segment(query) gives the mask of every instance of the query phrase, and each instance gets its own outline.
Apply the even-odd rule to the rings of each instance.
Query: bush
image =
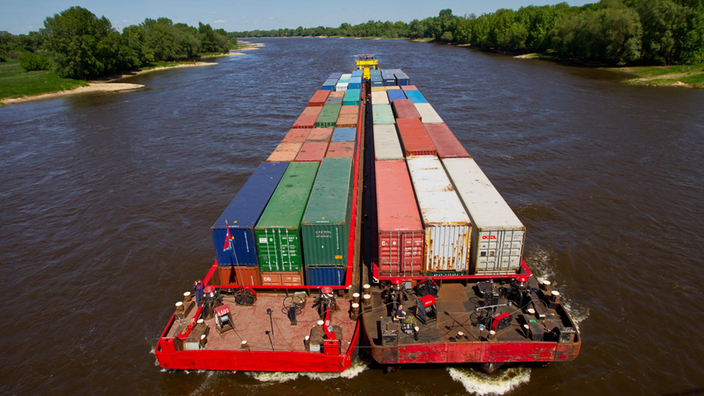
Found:
[[[22,51],[18,58],[19,63],[21,67],[28,71],[50,70],[52,66],[51,62],[46,56],[28,51]]]

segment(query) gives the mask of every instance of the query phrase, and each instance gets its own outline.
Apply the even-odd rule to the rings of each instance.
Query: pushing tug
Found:
[[[544,363],[576,359],[582,338],[558,294],[547,281],[538,282],[522,258],[526,229],[448,127],[404,72],[398,69],[378,69],[378,59],[372,54],[358,55],[354,73],[331,73],[266,162],[260,164],[211,228],[216,260],[205,276],[175,304],[174,311],[154,350],[160,365],[167,369],[188,369],[301,372],[341,372],[356,358],[360,341],[376,362],[391,366],[419,363],[481,363],[488,371],[507,363]]]

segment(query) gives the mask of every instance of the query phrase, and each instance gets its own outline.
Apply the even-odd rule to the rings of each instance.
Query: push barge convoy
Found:
[[[307,107],[266,162],[260,165],[211,228],[216,259],[203,281],[183,295],[157,343],[155,353],[162,368],[254,371],[339,372],[349,367],[361,349],[379,363],[392,366],[423,363],[480,363],[487,372],[507,363],[545,363],[576,359],[581,345],[580,333],[549,281],[538,282],[522,258],[526,229],[438,114],[400,69],[378,70],[375,55],[357,55],[357,70],[350,74],[333,73],[309,101]]]

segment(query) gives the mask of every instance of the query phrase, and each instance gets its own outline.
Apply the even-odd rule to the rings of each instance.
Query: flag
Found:
[[[225,252],[229,250],[233,250],[233,239],[230,233],[229,226],[226,220],[226,238],[225,243],[223,248],[223,252]]]

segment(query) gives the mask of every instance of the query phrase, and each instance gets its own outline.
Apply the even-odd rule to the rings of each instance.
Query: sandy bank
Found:
[[[110,92],[129,91],[144,88],[144,85],[140,84],[120,83],[91,82],[90,85],[72,90],[49,93],[33,96],[17,98],[8,98],[1,101],[4,105],[21,103],[38,100],[48,99],[62,97],[77,94],[99,92]]]

